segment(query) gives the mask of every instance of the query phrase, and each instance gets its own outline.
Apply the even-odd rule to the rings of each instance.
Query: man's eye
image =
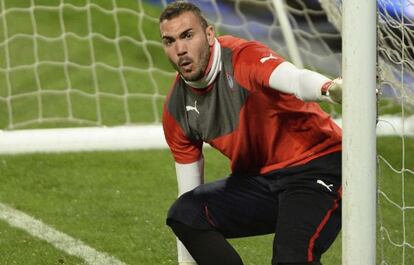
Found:
[[[187,33],[189,34],[186,34],[185,38],[187,39],[191,39],[193,36],[193,34],[191,33]]]
[[[169,46],[173,43],[172,40],[166,39],[164,39],[163,42],[165,46]]]

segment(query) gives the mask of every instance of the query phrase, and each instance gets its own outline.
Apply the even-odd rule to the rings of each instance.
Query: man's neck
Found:
[[[181,77],[185,82],[187,84],[192,87],[196,89],[202,89],[206,88],[211,85],[221,70],[221,48],[220,44],[216,38],[213,46],[210,60],[211,62],[208,67],[204,77],[199,80],[195,81],[189,81],[185,80],[181,75]]]

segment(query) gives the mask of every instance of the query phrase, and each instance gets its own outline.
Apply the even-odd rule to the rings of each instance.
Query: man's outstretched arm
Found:
[[[323,75],[306,69],[300,69],[291,63],[285,61],[276,67],[269,78],[269,84],[271,88],[286,93],[293,94],[298,98],[305,101],[323,101],[331,103],[342,103],[342,78],[331,80]]]

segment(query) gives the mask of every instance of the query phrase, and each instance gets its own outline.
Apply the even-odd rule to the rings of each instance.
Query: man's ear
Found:
[[[206,29],[206,34],[209,45],[209,46],[213,46],[214,45],[215,37],[215,33],[214,29],[210,24]]]

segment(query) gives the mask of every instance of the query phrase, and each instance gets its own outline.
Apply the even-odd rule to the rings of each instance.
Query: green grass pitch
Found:
[[[82,241],[99,251],[105,252],[128,264],[150,265],[154,264],[176,264],[176,253],[175,238],[165,223],[165,216],[169,206],[177,195],[174,165],[168,150],[149,151],[72,153],[64,154],[43,154],[8,156],[0,156],[0,201],[20,210],[69,235]],[[45,242],[30,236],[25,232],[11,227],[4,221],[0,221],[0,264],[83,264],[82,260],[68,255]],[[273,235],[231,240],[247,265],[257,265],[270,264]],[[393,239],[402,243],[403,235],[402,212],[381,199],[381,208],[384,226],[388,229]],[[395,173],[388,169],[383,162],[379,162],[380,170],[379,184],[382,190],[396,202],[401,204],[401,174]],[[206,149],[206,182],[228,175],[228,161],[212,149]],[[379,153],[386,158],[395,168],[400,169],[402,164],[401,156],[402,150],[394,146],[401,146],[400,138],[378,138]],[[378,237],[378,258],[380,258],[383,243],[385,259],[389,264],[402,264],[403,248],[393,246]],[[324,264],[340,264],[341,252],[340,238],[327,253],[324,258]],[[414,141],[411,137],[405,140],[405,168],[414,168]],[[414,176],[407,173],[405,177],[406,205],[414,205]],[[414,232],[411,228],[414,221],[414,212],[406,210],[405,222],[406,243],[414,242]],[[407,247],[405,251],[405,264],[412,264],[414,260],[414,250]]]

